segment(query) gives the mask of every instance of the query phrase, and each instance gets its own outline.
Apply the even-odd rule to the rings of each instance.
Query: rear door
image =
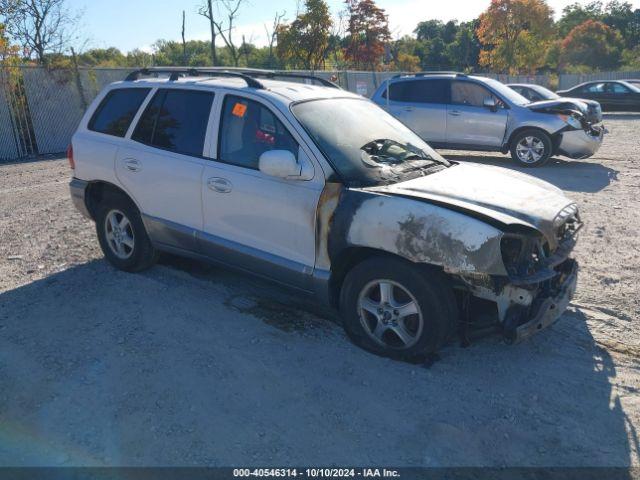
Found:
[[[205,162],[203,157],[214,95],[212,91],[183,89],[158,89],[147,104],[131,134],[131,141],[118,150],[116,158],[116,174],[120,182],[133,197],[142,211],[147,226],[153,239],[164,244],[193,251],[196,247],[193,231],[202,229],[202,205],[200,185]]]
[[[504,139],[508,117],[508,111],[505,104],[485,87],[479,83],[463,80],[454,80],[451,85],[451,103],[447,106],[446,137],[447,144],[454,146],[461,146],[495,148],[501,148]],[[485,98],[493,98],[497,107],[493,109],[483,106]]]
[[[389,85],[388,91],[383,92],[383,107],[419,135],[422,139],[433,144],[444,143],[446,136],[446,115],[449,98],[450,79],[404,79]],[[389,97],[387,102],[387,93]]]

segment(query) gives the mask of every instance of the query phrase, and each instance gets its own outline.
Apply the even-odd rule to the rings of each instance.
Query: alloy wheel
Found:
[[[413,295],[404,287],[398,283],[390,280],[375,280],[366,285],[361,292],[358,301],[358,312],[362,326],[369,337],[382,347],[398,349],[407,349],[416,344],[422,333],[424,326],[424,319],[418,303]]]
[[[542,159],[545,153],[545,146],[542,140],[533,136],[526,136],[520,140],[516,148],[516,152],[519,159],[524,163],[531,164],[536,163]]]
[[[110,249],[117,257],[123,260],[130,258],[133,252],[135,244],[135,238],[132,225],[130,221],[122,211],[113,209],[105,216],[105,236]]]

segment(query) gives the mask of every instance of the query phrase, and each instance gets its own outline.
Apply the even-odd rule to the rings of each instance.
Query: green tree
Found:
[[[578,3],[574,3],[565,7],[562,12],[562,15],[557,24],[558,33],[561,38],[565,38],[574,28],[588,20],[602,20],[603,2],[601,1],[593,1],[584,5]]]
[[[385,51],[385,46],[390,40],[390,35],[387,17],[384,10],[378,7],[373,0],[346,0],[349,15],[346,42],[345,57],[357,68],[367,68],[374,71],[381,62]]]
[[[470,22],[465,22],[459,25],[457,32],[453,41],[447,47],[447,53],[451,65],[457,68],[461,68],[471,70],[475,69],[478,65],[478,59],[481,47],[476,32],[479,21],[475,20]]]
[[[317,70],[323,67],[329,46],[329,39],[331,28],[333,24],[327,3],[323,0],[305,0],[305,8],[291,24],[282,24],[278,27],[276,52],[280,59],[291,67]]]
[[[545,58],[554,36],[554,23],[551,9],[544,0],[492,0],[488,9],[480,15],[477,35],[482,47],[480,54],[480,65],[488,67],[499,72],[516,73],[522,72],[533,73],[544,64]]]
[[[588,20],[573,29],[561,43],[560,63],[565,69],[568,65],[579,66],[584,66],[597,70],[618,68],[623,48],[623,39],[618,31],[599,21]]]
[[[124,66],[128,63],[126,57],[119,49],[112,47],[105,49],[91,49],[79,55],[78,60],[79,64],[83,66],[100,67],[119,67]]]

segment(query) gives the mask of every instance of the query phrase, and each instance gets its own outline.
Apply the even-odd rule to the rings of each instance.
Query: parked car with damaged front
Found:
[[[349,338],[370,352],[410,360],[438,350],[465,326],[493,324],[510,340],[518,341],[553,323],[563,312],[576,288],[577,264],[570,256],[582,225],[576,204],[552,185],[507,169],[447,161],[411,130],[370,101],[327,84],[319,86],[280,81],[254,71],[246,73],[171,69],[171,78],[162,78],[159,70],[138,71],[126,81],[110,85],[94,100],[73,138],[69,154],[74,173],[70,191],[78,210],[95,221],[98,240],[108,262],[123,271],[136,272],[152,266],[161,250],[250,272],[316,297],[337,309]]]
[[[375,102],[404,123],[434,148],[482,151],[498,151],[505,154],[510,152],[512,158],[518,165],[526,167],[541,167],[556,155],[562,155],[574,159],[582,159],[594,155],[601,146],[605,130],[598,119],[589,114],[588,106],[582,102],[567,98],[552,100],[532,102],[497,80],[458,73],[437,72],[398,75],[384,82],[372,97]]]

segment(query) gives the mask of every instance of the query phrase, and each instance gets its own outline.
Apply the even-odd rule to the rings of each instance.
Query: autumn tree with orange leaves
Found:
[[[546,54],[552,42],[554,35],[553,11],[544,0],[492,0],[488,10],[481,14],[477,35],[482,47],[480,54],[480,65],[487,67],[497,72],[514,73],[524,72],[533,73],[545,64]]]
[[[345,57],[355,68],[375,70],[382,60],[385,52],[385,45],[389,42],[391,37],[388,25],[388,20],[384,10],[378,7],[373,0],[347,0],[346,3],[349,16],[345,52]]]
[[[584,65],[592,68],[609,69],[618,67],[623,45],[623,39],[618,31],[599,21],[589,20],[573,28],[561,44],[560,61],[561,65],[571,64],[577,66]]]

